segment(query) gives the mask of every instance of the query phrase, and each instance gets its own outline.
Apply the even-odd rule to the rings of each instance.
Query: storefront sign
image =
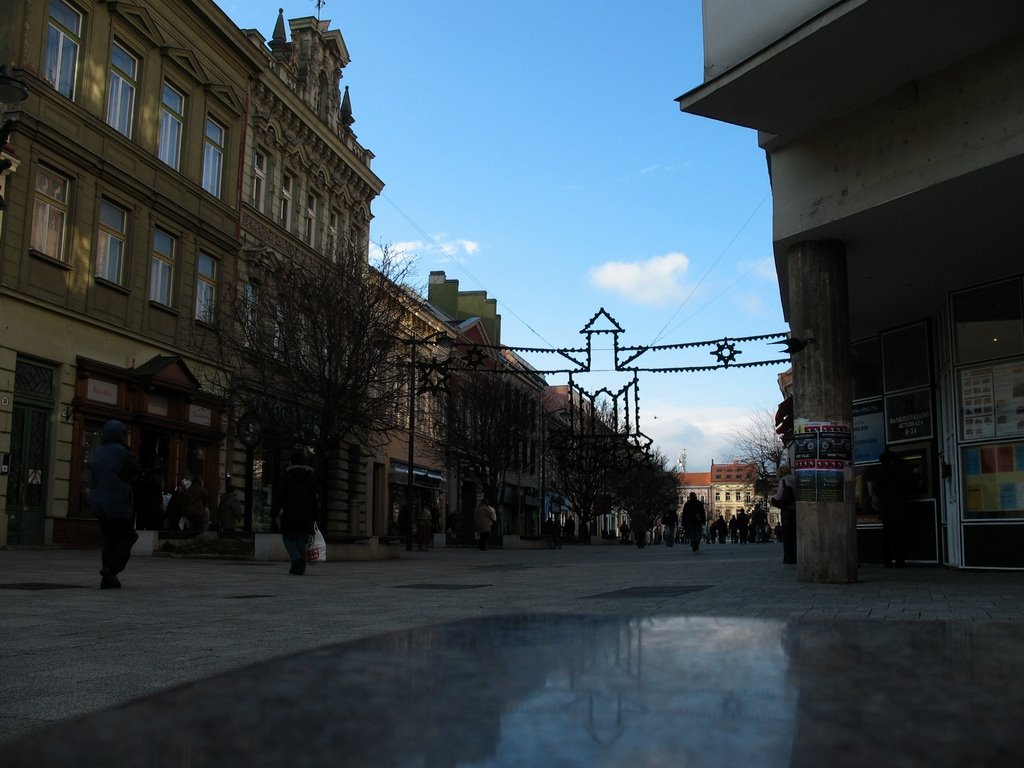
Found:
[[[104,381],[90,377],[87,381],[86,392],[87,399],[96,402],[113,405],[117,405],[118,401],[118,385],[113,383]]]
[[[212,423],[212,410],[207,407],[192,404],[189,407],[188,421],[193,424],[210,427]]]
[[[896,395],[890,395],[885,398],[886,426],[886,442],[891,443],[912,440],[920,440],[930,438],[933,432],[932,420],[931,394],[929,388]]]
[[[796,496],[798,501],[829,502],[844,502],[847,475],[852,475],[852,439],[851,424],[844,422],[810,421],[803,419],[797,419],[794,432],[794,472],[796,483]]]
[[[151,414],[162,416],[167,416],[169,412],[168,398],[160,395],[150,395],[147,399],[147,412]]]

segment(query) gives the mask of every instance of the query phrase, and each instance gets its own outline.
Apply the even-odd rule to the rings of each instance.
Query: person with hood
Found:
[[[289,468],[286,472],[279,504],[280,522],[279,526],[283,542],[291,560],[290,574],[301,575],[306,572],[306,549],[308,538],[314,534],[314,525],[317,515],[317,491],[315,475],[312,467],[306,464],[304,453],[300,448],[291,453]]]
[[[122,586],[117,576],[126,566],[131,554],[131,549],[138,537],[135,531],[133,487],[140,470],[139,462],[126,445],[127,429],[121,421],[109,420],[104,424],[101,435],[101,446],[96,450],[91,463],[91,481],[90,504],[92,512],[98,519],[103,541],[102,552],[101,589],[118,588]]]

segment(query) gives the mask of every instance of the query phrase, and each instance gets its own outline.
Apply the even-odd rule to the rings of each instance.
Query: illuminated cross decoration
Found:
[[[554,349],[481,345],[470,346],[461,359],[441,362],[438,366],[461,365],[464,370],[477,371],[483,370],[490,349],[493,356],[505,349],[518,353],[556,354],[569,363],[569,367],[534,368],[540,375],[569,374],[570,414],[575,430],[585,435],[595,430],[585,422],[598,410],[599,401],[606,400],[610,406],[611,424],[605,425],[640,449],[646,451],[653,441],[640,430],[639,374],[706,372],[728,368],[743,368],[790,363],[790,357],[778,358],[778,350],[768,346],[788,338],[787,332],[676,344],[629,346],[620,345],[620,336],[626,332],[605,309],[601,307],[579,332],[587,338],[583,348],[562,348]],[[761,354],[772,357],[740,363],[741,345],[763,349]],[[713,364],[702,363],[699,359],[688,360],[686,356],[710,348]],[[610,366],[595,365],[595,356],[611,359]],[[493,373],[519,373],[519,369],[498,367]],[[611,348],[598,342],[610,338]],[[601,381],[600,385],[584,386],[592,381]],[[647,365],[637,364],[644,355]]]

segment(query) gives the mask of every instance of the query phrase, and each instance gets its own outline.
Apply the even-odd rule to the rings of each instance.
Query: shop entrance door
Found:
[[[10,452],[10,464],[6,499],[8,519],[7,543],[13,545],[27,545],[42,544],[44,540],[48,457],[46,448],[49,442],[50,409],[15,402],[13,407]]]

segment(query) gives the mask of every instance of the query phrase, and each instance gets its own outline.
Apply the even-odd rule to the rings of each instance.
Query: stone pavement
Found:
[[[795,568],[782,565],[780,545],[704,545],[698,555],[683,546],[567,545],[559,550],[505,550],[445,549],[401,554],[400,560],[373,562],[332,562],[312,567],[304,578],[287,575],[288,563],[153,557],[131,559],[120,590],[99,590],[99,552],[92,550],[0,550],[0,755],[3,742],[59,721],[116,705],[173,686],[298,651],[456,619],[493,615],[546,614],[653,616],[755,617],[794,620],[845,618],[878,621],[1024,622],[1024,573],[961,571],[932,567],[894,569],[862,565],[858,584],[816,585],[797,582]]]

